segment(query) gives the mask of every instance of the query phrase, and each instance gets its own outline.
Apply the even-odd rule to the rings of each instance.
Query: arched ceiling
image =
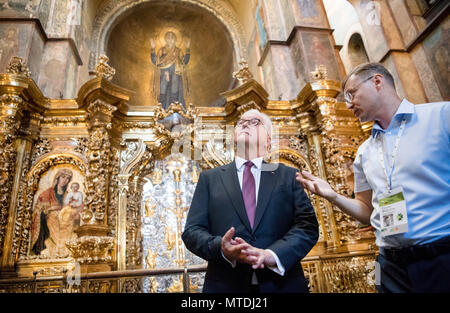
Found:
[[[219,94],[229,89],[232,81],[233,63],[233,44],[227,29],[213,14],[202,8],[188,3],[167,1],[151,1],[134,7],[120,17],[112,28],[108,37],[106,48],[106,53],[110,59],[110,64],[117,70],[113,82],[123,87],[133,90],[135,94],[130,101],[130,105],[138,106],[157,105],[157,97],[153,92],[154,84],[160,84],[155,75],[157,70],[150,58],[150,37],[154,38],[156,43],[156,51],[164,44],[164,34],[171,29],[177,34],[177,44],[183,52],[186,51],[186,38],[191,40],[191,57],[186,67],[189,86],[184,86],[186,91],[188,87],[192,93],[185,99],[196,106],[211,106],[219,105]]]

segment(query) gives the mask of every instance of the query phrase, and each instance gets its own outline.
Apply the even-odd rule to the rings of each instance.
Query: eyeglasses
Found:
[[[365,79],[359,83],[354,87],[350,90],[345,91],[344,94],[344,98],[347,103],[349,103],[353,100],[354,96],[355,93],[360,85],[365,82],[369,80],[375,76],[376,75],[373,75]]]
[[[243,127],[244,124],[247,123],[247,125],[255,127],[255,126],[259,126],[259,125],[263,124],[262,121],[256,118],[248,120],[245,119],[242,119],[237,122],[237,126],[239,127]]]

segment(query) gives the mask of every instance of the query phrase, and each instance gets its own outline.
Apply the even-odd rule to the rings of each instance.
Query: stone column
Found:
[[[265,41],[260,40],[264,45],[258,65],[262,68],[264,79],[264,86],[268,92],[270,99],[279,100],[292,100],[304,86],[311,81],[309,73],[321,65],[325,65],[329,71],[329,79],[340,80],[343,74],[340,57],[335,48],[335,44],[322,1],[312,0],[292,1],[266,0],[259,3],[257,14],[257,28],[259,37],[266,37]]]

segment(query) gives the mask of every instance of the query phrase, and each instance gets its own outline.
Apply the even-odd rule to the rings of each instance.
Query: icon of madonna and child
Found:
[[[31,253],[49,258],[61,258],[69,256],[69,251],[65,245],[67,241],[77,237],[73,230],[80,225],[80,212],[84,209],[83,194],[80,190],[82,177],[81,174],[76,172],[77,181],[73,180],[74,174],[74,170],[63,168],[56,171],[52,180],[50,175],[46,176],[42,185],[42,178],[39,187],[44,190],[39,193],[34,205],[32,217],[31,234]],[[52,182],[46,185],[45,181]]]

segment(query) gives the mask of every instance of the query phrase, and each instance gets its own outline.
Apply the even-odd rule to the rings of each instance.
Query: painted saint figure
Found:
[[[59,216],[60,212],[63,207],[68,185],[74,175],[70,169],[61,169],[55,175],[52,186],[40,194],[35,204],[32,220],[31,235],[32,251],[37,255],[41,254],[41,252],[47,249],[47,254],[50,256],[55,256],[61,248],[61,240],[64,238],[60,238],[60,221]]]
[[[153,38],[150,39],[151,49],[151,58],[152,62],[160,70],[159,74],[160,78],[158,102],[162,104],[163,109],[167,109],[171,103],[178,102],[184,106],[185,106],[185,101],[183,92],[183,80],[186,84],[185,66],[188,64],[190,57],[190,40],[186,40],[186,53],[184,54],[179,47],[176,46],[177,37],[174,32],[168,31],[165,35],[165,45],[156,52],[155,48],[156,46]]]
[[[71,191],[68,193],[66,198],[64,202],[64,205],[70,205],[77,208],[81,207],[83,203],[83,195],[79,190],[79,186],[80,186],[78,182],[73,182],[71,185]]]
[[[83,194],[79,191],[79,186],[80,186],[78,182],[73,182],[71,185],[71,191],[66,194],[64,201],[64,205],[59,214],[59,241],[58,252],[60,256],[70,254],[64,243],[68,240],[74,239],[77,237],[74,231],[76,227],[80,225],[80,211],[84,208],[83,199]]]
[[[61,211],[60,216],[60,220],[61,226],[64,224],[68,227],[62,227],[66,229],[67,233],[72,232],[75,226],[80,226],[80,212],[84,209],[83,194],[79,190],[80,184],[77,182],[73,182],[71,185],[71,191],[67,193],[64,202],[64,207]]]
[[[18,33],[17,29],[13,28],[8,28],[2,35],[0,39],[0,72],[6,72],[7,67],[11,60],[14,56],[18,55],[19,49]]]

